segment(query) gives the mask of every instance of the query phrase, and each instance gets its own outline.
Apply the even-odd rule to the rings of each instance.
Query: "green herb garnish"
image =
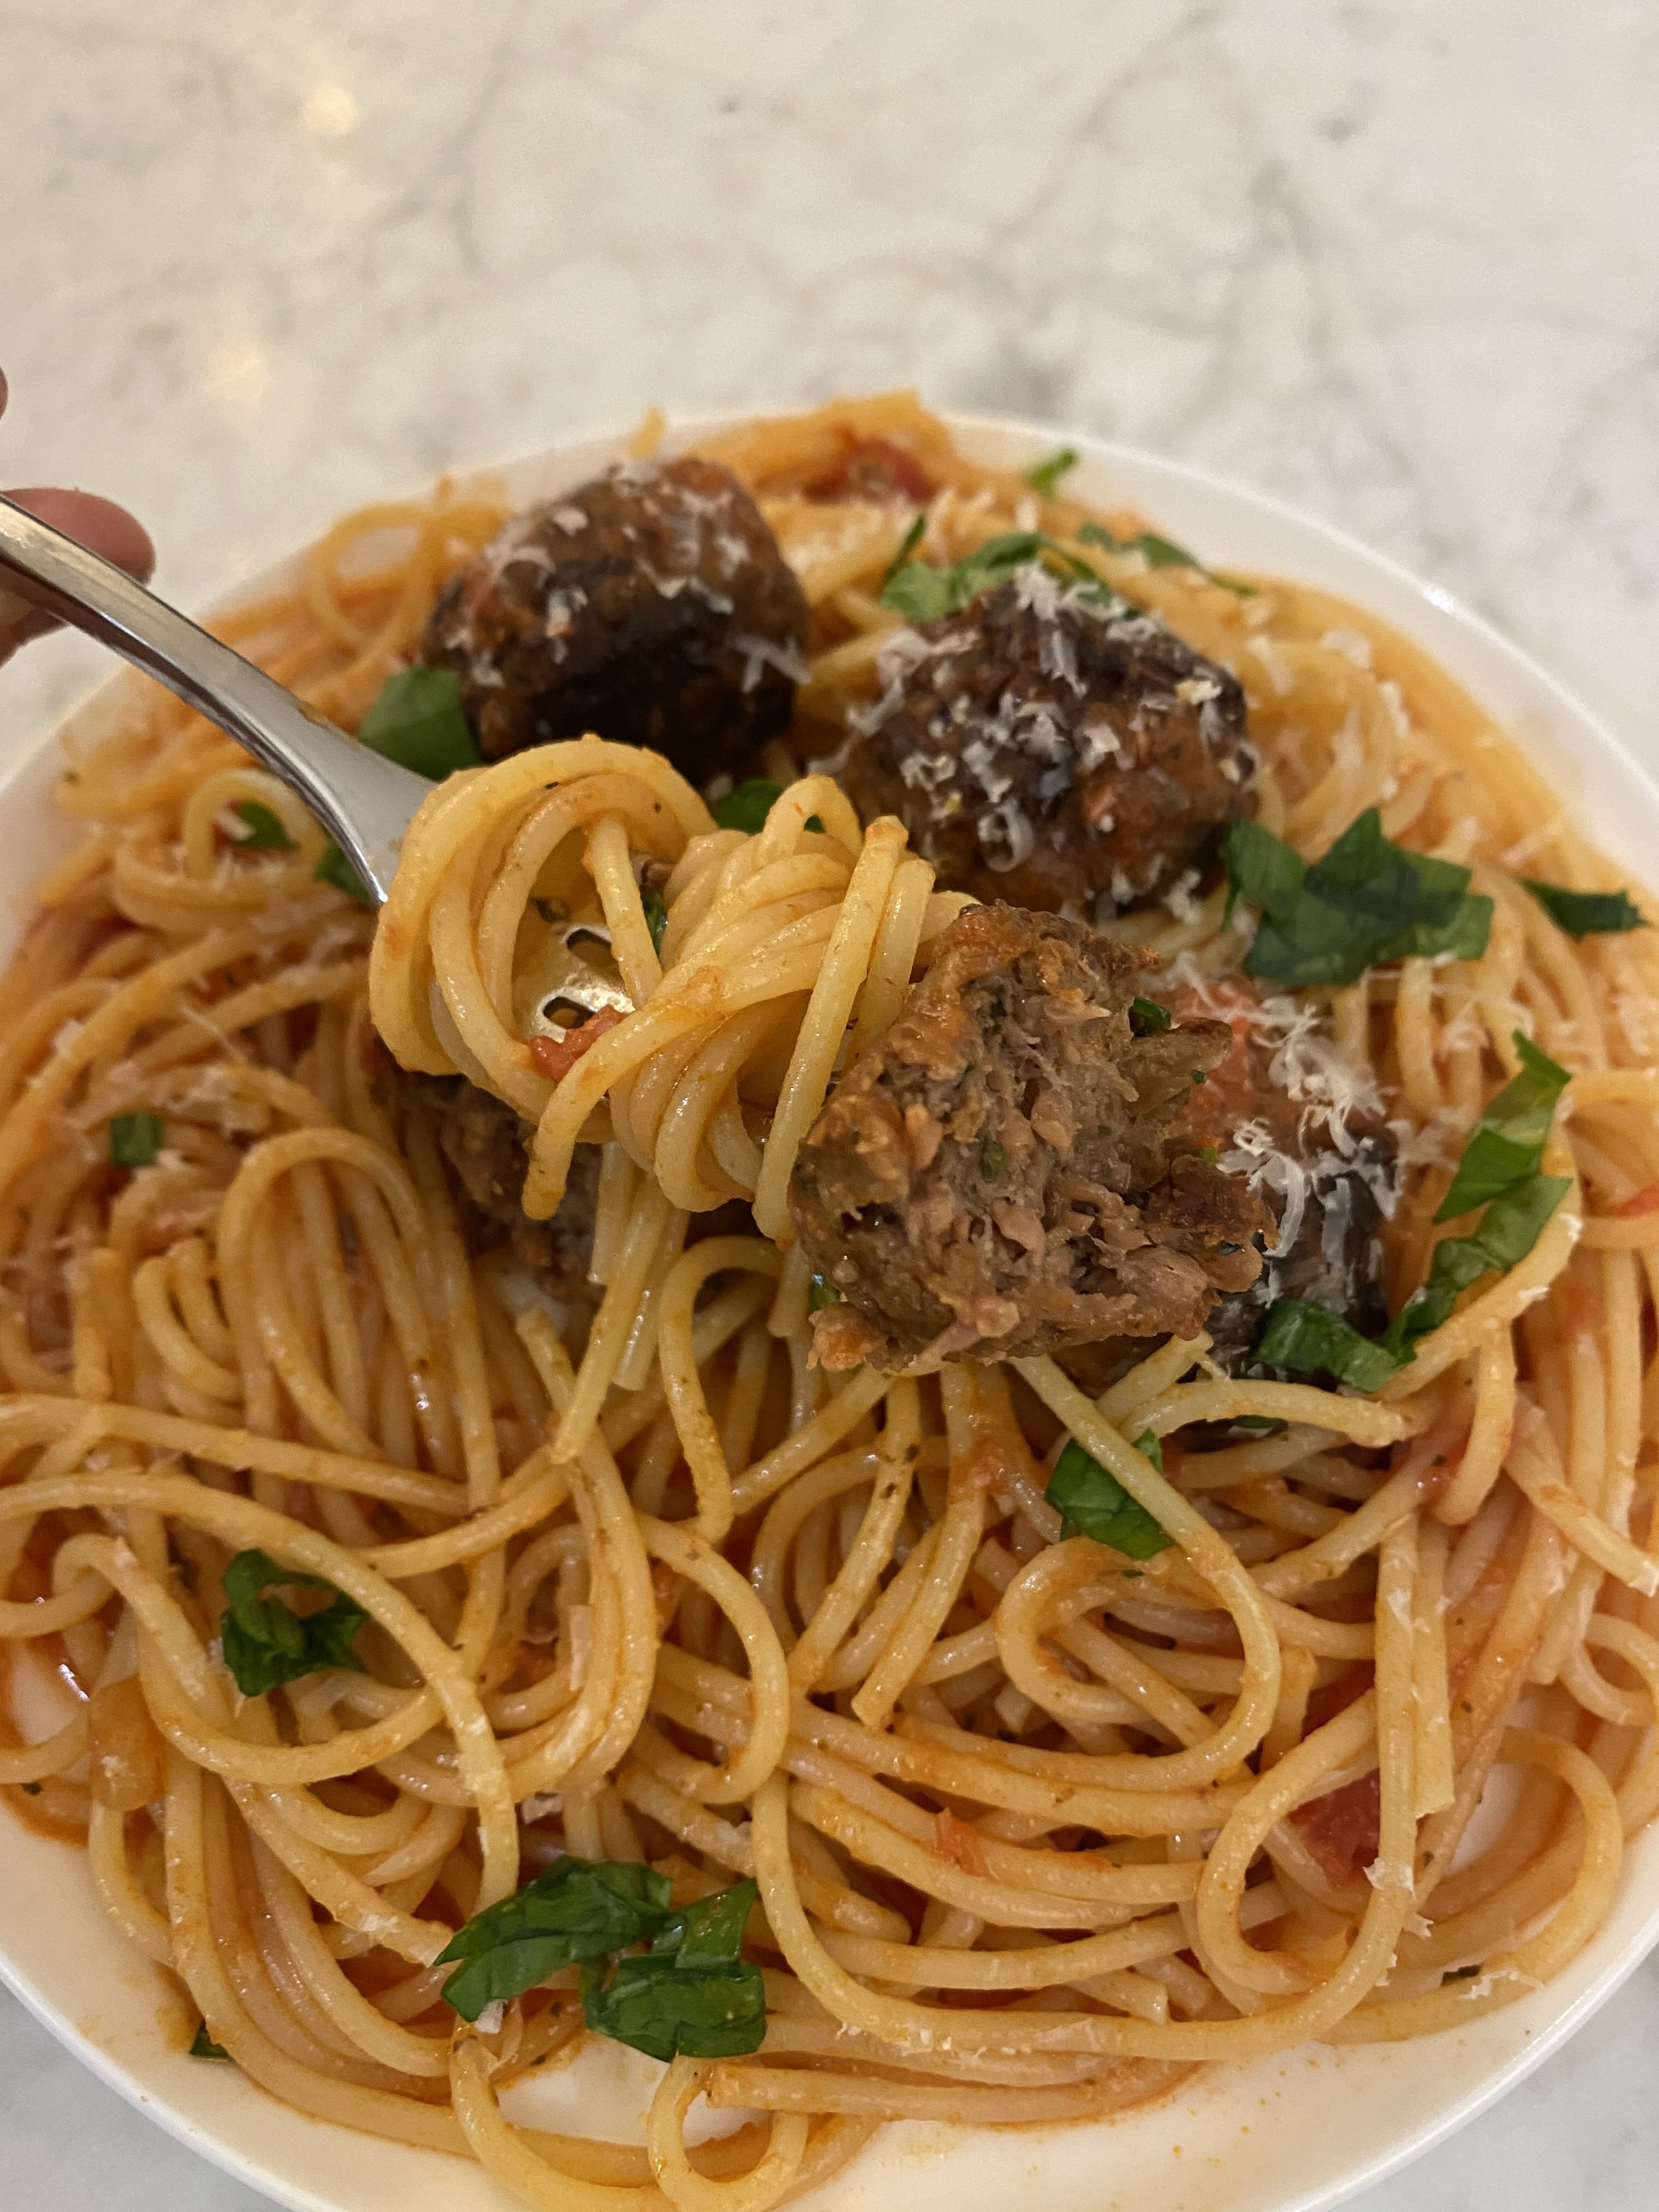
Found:
[[[1508,1272],[1527,1256],[1571,1185],[1571,1178],[1538,1172],[1557,1101],[1570,1075],[1516,1031],[1514,1039],[1523,1066],[1489,1106],[1473,1131],[1437,1222],[1446,1221],[1485,1206],[1478,1228],[1472,1234],[1442,1239],[1434,1249],[1426,1281],[1411,1295],[1379,1339],[1366,1339],[1329,1309],[1305,1300],[1280,1300],[1271,1310],[1254,1354],[1260,1365],[1299,1372],[1327,1372],[1363,1391],[1377,1390],[1395,1370],[1415,1358],[1415,1340],[1438,1328],[1451,1316],[1460,1294],[1488,1273]]]
[[[246,827],[246,834],[234,840],[238,850],[291,850],[295,843],[276,811],[258,800],[246,800],[237,803],[230,811]]]
[[[1176,567],[1191,569],[1241,597],[1255,595],[1254,586],[1209,572],[1188,550],[1153,532],[1143,532],[1130,538],[1120,538],[1092,520],[1083,524],[1077,533],[1079,542],[1098,544],[1104,550],[1115,554],[1139,553],[1150,568]]]
[[[1480,957],[1486,949],[1492,912],[1491,899],[1468,893],[1469,869],[1407,851],[1383,836],[1378,808],[1364,811],[1319,862],[1309,866],[1291,848],[1255,821],[1232,822],[1223,838],[1229,885],[1228,915],[1239,899],[1259,911],[1261,919],[1243,965],[1255,978],[1292,986],[1348,983],[1371,967],[1407,957]]]
[[[880,598],[884,598],[887,586],[902,568],[905,567],[925,533],[927,518],[925,512],[918,512],[884,574]]]
[[[691,1905],[666,1921],[647,1954],[623,1956],[608,1980],[604,1966],[595,1960],[584,1966],[581,1978],[585,2020],[588,2027],[665,2063],[680,2055],[698,2057],[738,2056],[759,2049],[766,2031],[765,1989],[760,1970],[740,1958],[744,1928],[758,1892],[754,1881],[744,1881]]]
[[[1650,926],[1626,890],[1609,893],[1577,891],[1535,879],[1520,878],[1524,887],[1565,933],[1577,939],[1591,934],[1623,933]]]
[[[654,890],[642,891],[641,902],[645,919],[654,950],[659,954],[668,920],[668,909],[661,893]]]
[[[199,2022],[194,2037],[189,2047],[188,2055],[197,2058],[227,2061],[231,2054],[210,2039],[204,2021]]]
[[[1367,1339],[1340,1316],[1316,1302],[1285,1298],[1274,1304],[1255,1346],[1255,1359],[1261,1366],[1302,1373],[1326,1373],[1360,1391],[1371,1392],[1380,1389],[1402,1362],[1387,1345]]]
[[[902,561],[885,580],[880,601],[913,623],[925,623],[963,610],[983,591],[993,588],[1046,553],[1076,579],[1106,598],[1111,594],[1093,570],[1041,532],[1015,532],[993,538],[952,565],[945,568],[912,559]]]
[[[483,765],[483,757],[461,708],[459,679],[453,671],[416,665],[388,676],[357,729],[358,742],[432,781],[441,781],[457,770]]]
[[[566,1966],[611,1954],[659,1933],[669,1914],[672,1895],[670,1879],[641,1863],[598,1862],[568,1856],[558,1859],[526,1887],[475,1916],[458,1931],[436,1962],[461,1961],[442,1986],[441,1996],[462,2017],[474,2021],[490,2002],[514,1998]]]
[[[1074,1438],[1069,1438],[1058,1458],[1045,1493],[1048,1502],[1062,1514],[1062,1537],[1083,1534],[1135,1559],[1145,1560],[1169,1547],[1173,1540],[1149,1512]],[[1160,1441],[1147,1431],[1135,1440],[1135,1448],[1162,1471],[1162,1449]]]
[[[756,836],[763,830],[773,805],[782,793],[783,787],[769,778],[750,778],[737,785],[726,797],[716,803],[713,810],[717,826]],[[803,826],[808,831],[823,834],[824,825],[821,817],[816,814],[807,817]]]
[[[163,1144],[165,1127],[162,1117],[152,1111],[143,1109],[112,1117],[109,1126],[109,1158],[112,1165],[131,1170],[153,1164]]]
[[[337,843],[331,840],[313,871],[313,880],[330,884],[361,905],[372,908],[375,903],[373,896]]]
[[[1170,1029],[1173,1018],[1170,1010],[1158,1002],[1137,995],[1132,1001],[1129,1010],[1129,1019],[1133,1033],[1139,1037]]]
[[[844,1294],[826,1275],[815,1272],[810,1278],[808,1294],[809,1310],[819,1310],[835,1304],[843,1302]]]
[[[1428,1279],[1395,1316],[1381,1341],[1404,1363],[1413,1357],[1413,1340],[1441,1326],[1450,1316],[1459,1294],[1488,1273],[1510,1271],[1530,1253],[1540,1233],[1572,1185],[1571,1177],[1529,1174],[1490,1200],[1476,1233],[1443,1240],[1435,1247]]]
[[[750,778],[740,782],[713,807],[714,820],[719,827],[755,836],[763,829],[771,808],[781,793],[783,786],[769,779]]]
[[[1025,472],[1025,483],[1045,499],[1054,497],[1060,479],[1077,466],[1079,456],[1075,449],[1063,446]]]
[[[1007,1164],[1006,1150],[1000,1142],[991,1139],[981,1147],[980,1167],[981,1179],[988,1182],[996,1181],[1006,1174]]]
[[[1452,1220],[1498,1196],[1511,1185],[1539,1170],[1559,1098],[1570,1079],[1570,1074],[1517,1030],[1513,1036],[1522,1062],[1520,1071],[1482,1112],[1467,1143],[1453,1182],[1434,1218],[1437,1224]]]
[[[368,1617],[364,1608],[323,1579],[283,1565],[259,1549],[250,1549],[234,1556],[222,1579],[228,1606],[220,1623],[224,1660],[240,1689],[246,1697],[260,1694],[282,1684],[329,1668],[363,1668],[349,1646]],[[283,1599],[263,1595],[272,1587],[329,1591],[334,1602],[303,1617]]]

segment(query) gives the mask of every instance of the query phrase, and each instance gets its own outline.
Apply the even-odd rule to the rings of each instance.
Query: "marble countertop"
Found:
[[[1431,574],[1539,654],[1659,769],[1659,18],[1646,0],[0,0],[0,350],[13,395],[0,434],[0,483],[77,482],[126,500],[153,529],[162,589],[187,605],[218,591],[356,501],[399,489],[448,461],[522,451],[663,404],[672,412],[914,382],[936,399],[1050,418],[1202,464],[1287,497]],[[1659,2148],[1650,2055],[1659,2045],[1659,1961],[1650,1961],[1567,2050],[1463,2135],[1357,2203],[1357,2212],[1591,2212],[1651,2205]],[[118,2199],[125,2212],[251,2212],[256,2200],[121,2106],[0,1995],[0,2166],[9,2200],[63,2212]],[[60,638],[0,672],[0,731],[24,732],[82,689],[96,656]]]

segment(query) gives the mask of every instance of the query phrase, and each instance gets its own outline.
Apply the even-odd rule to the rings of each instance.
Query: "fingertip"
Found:
[[[152,541],[138,520],[118,504],[96,495],[54,488],[27,488],[11,492],[9,496],[35,516],[109,561],[141,582],[148,581],[154,570],[155,556]]]

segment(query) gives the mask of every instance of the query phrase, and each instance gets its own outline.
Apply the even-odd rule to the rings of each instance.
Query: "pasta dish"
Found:
[[[1362,611],[1300,585],[1215,572],[1147,518],[1074,500],[1065,450],[1020,472],[981,465],[908,393],[674,441],[653,417],[614,469],[523,513],[487,481],[351,514],[220,632],[328,717],[431,781],[380,912],[299,801],[198,716],[132,678],[98,730],[72,729],[58,803],[80,825],[0,986],[0,1787],[19,1820],[79,1845],[102,1909],[180,1993],[192,2050],[319,2118],[463,2157],[549,2212],[765,2212],[824,2183],[890,2118],[999,2125],[1090,2120],[1164,2094],[1204,2064],[1455,2029],[1555,1975],[1608,1913],[1626,1840],[1658,1808],[1659,935],[1513,743],[1422,653]],[[661,2061],[640,2148],[524,2125],[511,2094],[603,2036]]]

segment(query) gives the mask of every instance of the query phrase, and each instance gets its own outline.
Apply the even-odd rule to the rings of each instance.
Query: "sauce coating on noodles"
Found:
[[[1218,580],[1157,535],[965,452],[906,393],[742,425],[704,444],[775,544],[806,616],[742,758],[680,762],[612,733],[561,732],[434,784],[378,923],[331,874],[321,833],[283,788],[153,690],[128,682],[59,792],[85,836],[39,887],[39,910],[0,988],[0,1650],[29,1651],[74,1686],[62,1727],[0,1736],[9,1805],[34,1826],[82,1844],[102,1907],[188,1996],[198,2045],[299,2110],[395,2139],[476,2158],[531,2205],[752,2212],[809,2192],[890,2117],[968,2124],[1088,2120],[1170,2089],[1196,2065],[1456,2028],[1558,1972],[1604,1919],[1628,1838],[1659,1809],[1659,940],[1650,930],[1571,935],[1526,882],[1612,894],[1567,812],[1449,678],[1361,611],[1269,578]],[[798,1231],[799,1166],[937,959],[950,962],[968,894],[939,884],[902,808],[863,817],[836,779],[909,623],[886,593],[949,595],[1003,563],[1120,599],[1224,676],[1248,715],[1257,860],[1319,860],[1371,807],[1397,879],[1391,896],[1492,902],[1482,944],[1280,991],[1248,981],[1249,905],[1201,841],[1058,934],[1103,927],[1112,956],[1110,1068],[1170,1066],[1189,1020],[1218,1091],[1158,1144],[1208,1168],[1249,1208],[1240,1277],[1280,1264],[1304,1362],[1265,1373],[1220,1299],[1103,1338],[833,1367],[813,1357],[840,1259]],[[229,617],[225,633],[324,712],[355,728],[512,521],[489,485],[441,484],[430,498],[345,519],[307,556],[297,583]],[[644,2149],[538,2135],[502,2107],[544,2060],[609,2033],[664,2058]],[[1054,1225],[1040,1205],[968,1210],[1035,1263]],[[1513,1811],[1462,1848],[1490,1775],[1514,1769]],[[697,2097],[753,2115],[734,2135],[689,2148]],[[562,533],[533,532],[546,629]],[[1073,1141],[1060,1114],[1012,1093],[999,1109]],[[1273,926],[1291,943],[1296,868],[1281,871]],[[1386,1332],[1423,1286],[1442,1286],[1392,1349]],[[1309,1363],[1339,1358],[1373,1376],[1364,1389]]]

